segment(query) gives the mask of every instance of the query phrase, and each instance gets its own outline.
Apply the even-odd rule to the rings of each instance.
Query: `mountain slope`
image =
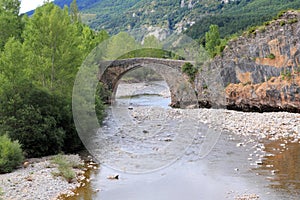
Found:
[[[149,32],[161,34],[161,30],[166,30],[162,33],[167,35],[173,32],[184,32],[195,39],[203,37],[211,24],[217,24],[220,26],[221,36],[224,37],[245,29],[251,26],[259,25],[275,16],[279,11],[287,9],[300,9],[300,0],[77,0],[78,6],[82,13],[82,20],[94,29],[105,29],[114,34],[123,31],[129,31],[138,29],[142,29],[142,33]],[[55,4],[62,6],[65,4],[69,5],[72,0],[54,0]]]

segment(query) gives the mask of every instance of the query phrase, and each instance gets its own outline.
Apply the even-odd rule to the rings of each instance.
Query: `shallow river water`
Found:
[[[282,147],[282,141],[263,141],[265,145],[265,154],[258,154],[252,156],[259,156],[264,155],[263,159],[263,163],[253,164],[253,160],[248,156],[256,153],[251,145],[241,146],[237,145],[243,141],[243,138],[229,134],[221,134],[216,144],[212,149],[207,156],[198,157],[197,149],[202,143],[200,132],[200,139],[190,146],[179,156],[173,161],[163,166],[159,169],[147,171],[140,173],[130,173],[125,169],[115,168],[105,164],[100,165],[100,169],[95,171],[88,171],[87,175],[92,181],[86,182],[85,186],[76,190],[77,195],[73,197],[64,198],[70,200],[88,200],[92,199],[99,200],[212,200],[235,199],[244,195],[256,194],[260,199],[267,200],[300,199],[300,147],[299,143],[295,144],[288,143]],[[143,85],[134,89],[137,93],[126,94],[126,83],[124,86],[120,85],[117,103],[127,109],[133,110],[137,107],[160,107],[163,112],[168,106],[170,100],[165,90],[166,86],[162,83],[158,83]],[[107,119],[105,125],[112,132],[107,132],[109,140],[122,142],[122,147],[129,151],[147,150],[147,148],[153,148],[153,143],[144,141],[140,148],[128,138],[118,139],[121,135],[115,134],[114,124],[109,123],[111,119]],[[172,138],[171,134],[167,135],[161,135],[166,145],[169,141],[166,137]],[[115,180],[107,178],[113,175],[119,175],[119,179]],[[141,91],[146,91],[147,95],[137,95]],[[112,162],[120,162],[115,158],[111,158]],[[120,164],[126,165],[130,165],[124,161]],[[136,123],[130,129],[135,130]],[[131,96],[126,98],[119,98],[127,95]],[[157,93],[162,95],[152,95]]]

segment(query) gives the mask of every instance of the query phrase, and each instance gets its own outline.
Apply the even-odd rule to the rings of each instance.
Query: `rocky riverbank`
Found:
[[[61,176],[56,175],[59,174],[58,165],[53,162],[54,156],[47,157],[36,159],[30,159],[26,162],[22,168],[18,169],[11,173],[5,174],[0,175],[0,186],[2,190],[2,196],[0,196],[0,199],[7,200],[51,200],[57,199],[61,194],[69,195],[73,195],[72,191],[76,188],[81,186],[81,181],[85,180],[84,173],[86,169],[84,164],[84,160],[81,159],[79,155],[64,155],[63,158],[65,160],[72,163],[77,166],[83,166],[79,168],[73,168],[76,175],[72,180],[67,180]]]
[[[258,140],[263,139],[275,140],[282,139],[288,139],[298,143],[300,139],[300,114],[296,113],[280,112],[271,112],[261,113],[243,112],[230,110],[220,109],[168,109],[165,116],[169,118],[187,119],[189,118],[198,119],[199,123],[205,124],[212,129],[236,135],[247,136],[247,137],[252,136]],[[132,109],[132,116],[137,119],[151,116],[152,120],[158,118],[162,111],[160,108],[155,108],[147,109],[140,107]]]
[[[237,146],[244,146],[255,143],[266,140],[276,140],[287,141],[295,143],[300,143],[299,125],[300,123],[300,114],[283,112],[258,113],[242,112],[220,109],[193,109],[189,110],[173,109],[167,109],[163,111],[166,116],[175,119],[183,119],[192,118],[196,119],[201,123],[205,124],[213,130],[218,130],[223,132],[230,137],[242,136],[244,142],[238,143]],[[6,200],[20,200],[39,199],[43,200],[47,199],[52,200],[57,199],[61,194],[74,195],[74,189],[81,186],[81,181],[85,178],[84,173],[87,167],[79,168],[74,169],[77,177],[69,182],[62,177],[54,175],[58,172],[58,166],[52,162],[53,157],[44,157],[46,158],[28,160],[28,166],[19,169],[11,173],[0,175],[0,182],[3,194],[1,197]],[[128,112],[137,120],[157,119],[162,112],[162,108],[155,108],[135,107]],[[70,155],[65,158],[81,164],[84,162],[78,155]],[[264,148],[263,145],[257,146],[262,152]]]

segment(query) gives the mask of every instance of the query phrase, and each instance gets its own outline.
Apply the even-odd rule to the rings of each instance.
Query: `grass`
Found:
[[[75,162],[73,162],[67,159],[66,158],[64,155],[58,154],[60,155],[56,155],[52,160],[52,163],[57,164],[59,172],[57,173],[53,173],[53,175],[57,176],[61,176],[63,177],[70,183],[76,176],[75,172],[73,168],[79,168],[81,165]]]

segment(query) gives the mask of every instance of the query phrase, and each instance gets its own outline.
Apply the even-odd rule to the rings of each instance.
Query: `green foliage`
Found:
[[[184,17],[189,16],[194,19],[206,13],[212,13],[222,8],[222,4],[220,2],[208,0],[203,0],[199,3],[196,3],[192,9],[188,9],[187,5],[182,9],[180,5],[180,1],[164,0],[165,1],[135,0],[116,0],[112,1],[106,0],[99,0],[92,3],[92,6],[87,6],[82,8],[83,15],[90,16],[94,15],[94,17],[88,17],[85,22],[93,28],[103,27],[113,34],[120,32],[120,31],[136,29],[143,27],[143,25],[150,25],[163,27],[172,29],[175,29],[175,24],[181,21]],[[79,0],[78,3],[80,7]]]
[[[209,54],[212,59],[214,57],[221,52],[220,45],[221,45],[221,41],[220,37],[219,28],[217,25],[212,25],[211,24],[210,29],[205,35],[205,47]]]
[[[143,47],[146,48],[150,48],[161,49],[163,45],[160,42],[155,36],[151,35],[147,37],[146,37],[143,42]]]
[[[118,59],[123,59],[132,58],[143,57],[160,58],[169,59],[184,60],[184,58],[170,51],[162,50],[164,49],[146,48],[142,48],[144,49],[140,49],[129,52],[119,57]]]
[[[204,38],[206,33],[209,29],[210,25],[215,24],[219,26],[220,30],[220,35],[222,39],[232,34],[236,33],[240,34],[251,27],[255,27],[271,20],[277,15],[276,19],[283,15],[284,12],[288,9],[300,9],[300,1],[295,0],[291,1],[273,0],[271,4],[269,0],[243,0],[239,1],[232,2],[222,7],[222,11],[217,9],[212,15],[207,15],[203,17],[199,20],[191,27],[185,32],[193,38]],[[278,14],[281,10],[282,12]]]
[[[289,24],[297,23],[298,21],[298,19],[290,19],[286,22]]]
[[[274,59],[275,59],[275,55],[272,53],[268,55],[267,58]]]
[[[10,172],[18,166],[20,165],[24,158],[23,157],[22,148],[21,150],[20,144],[16,141],[11,141],[7,135],[0,135],[0,173],[8,173]]]
[[[78,67],[83,60],[83,56],[78,47],[80,44],[80,39],[78,36],[77,26],[71,22],[71,21],[67,7],[63,10],[51,3],[47,3],[42,7],[36,9],[35,13],[25,26],[23,34],[24,40],[24,47],[27,54],[27,65],[30,67],[32,78],[37,81],[35,83],[41,86],[64,93],[70,92],[72,91],[73,83]]]
[[[24,151],[28,157],[38,157],[57,153],[61,151],[64,143],[64,138],[66,133],[65,126],[63,123],[66,119],[66,111],[63,98],[61,96],[52,94],[45,90],[29,85],[27,86],[19,87],[17,91],[11,88],[6,88],[5,92],[1,94],[1,101],[2,103],[0,107],[1,115],[0,117],[2,129],[9,134],[10,138],[14,140],[18,140],[21,144]]]
[[[182,72],[188,75],[191,82],[193,82],[195,79],[195,77],[198,71],[196,67],[190,63],[185,63],[182,67]]]
[[[27,157],[37,157],[54,154],[62,151],[69,152],[73,152],[83,148],[83,146],[78,136],[74,125],[71,107],[71,98],[73,83],[78,69],[81,64],[89,52],[96,47],[98,43],[108,38],[107,32],[103,31],[95,32],[85,25],[81,24],[79,19],[69,16],[69,11],[67,8],[61,9],[52,3],[46,3],[45,5],[37,9],[31,18],[24,16],[22,22],[25,24],[21,26],[20,32],[14,33],[19,29],[10,30],[9,27],[4,29],[13,37],[8,37],[0,53],[0,130],[8,134],[11,139],[18,140]],[[7,11],[3,12],[0,7],[0,17],[10,17],[11,13]],[[103,108],[101,99],[98,100],[98,112],[103,112]],[[72,12],[76,12],[76,4],[73,3]],[[12,26],[14,24],[12,18],[9,18]],[[21,40],[18,35],[23,35]],[[4,41],[2,39],[0,35],[0,42]],[[18,17],[14,12],[14,17]],[[0,20],[0,26],[3,21]]]
[[[76,23],[81,22],[81,18],[77,4],[77,1],[75,0],[73,0],[71,4],[70,5],[70,12],[71,18],[73,23]]]
[[[5,81],[12,85],[16,86],[23,83],[27,78],[27,74],[26,69],[24,63],[25,56],[24,56],[21,42],[17,40],[14,38],[10,38],[5,45],[3,52],[0,53],[0,71],[3,77],[0,81],[1,85],[5,85]]]
[[[54,156],[52,160],[53,163],[58,165],[58,167],[59,173],[53,174],[57,176],[61,176],[63,177],[69,182],[71,182],[76,176],[76,174],[74,170],[73,171],[73,167],[80,167],[78,166],[74,166],[73,163],[72,163],[65,158],[64,155],[59,154],[59,155]]]
[[[193,8],[188,8],[186,3],[185,7],[181,7],[180,1],[168,0],[161,1],[143,0],[90,0],[77,0],[78,5],[82,12],[82,17],[85,23],[89,25],[94,29],[104,28],[113,34],[123,31],[139,30],[143,33],[143,26],[156,26],[169,29],[172,31],[176,29],[179,22],[193,21],[197,22],[193,25],[187,28],[186,33],[194,39],[204,38],[206,33],[209,29],[210,25],[215,24],[220,27],[220,37],[224,38],[237,32],[241,33],[249,27],[260,25],[266,21],[270,21],[279,11],[289,9],[299,9],[300,5],[300,1],[294,0],[285,1],[279,0],[241,0],[235,1],[225,4],[218,0],[209,0],[193,1]],[[56,0],[55,2],[63,6],[65,2],[69,5],[72,0]]]
[[[125,32],[121,32],[116,35],[113,36],[110,41],[107,48],[106,57],[107,60],[114,60],[123,56],[124,54],[125,53],[130,52],[136,49],[139,45],[132,36]]]
[[[5,44],[8,40],[11,37],[20,38],[21,34],[22,25],[21,21],[21,17],[19,16],[20,2],[19,0],[1,0],[0,3],[0,50],[2,50]]]
[[[281,25],[279,26],[283,26],[287,23],[283,20],[282,21],[281,20],[279,24]]]
[[[95,99],[95,109],[99,124],[101,124],[105,116],[106,116],[104,111],[105,107],[104,103],[102,102],[107,102],[107,100],[111,97],[112,93],[105,89],[102,83],[99,83],[97,86],[96,90]]]
[[[282,72],[281,73],[282,80],[287,80],[287,81],[291,80],[292,76],[292,72],[289,70],[284,70],[286,71]]]

